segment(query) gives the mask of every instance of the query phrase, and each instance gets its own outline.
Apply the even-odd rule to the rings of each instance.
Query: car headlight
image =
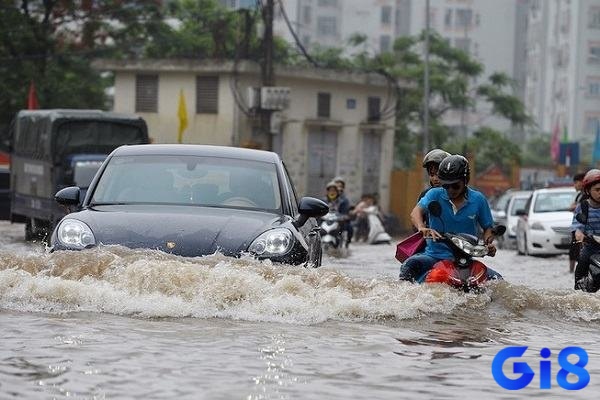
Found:
[[[78,220],[67,218],[60,223],[57,234],[57,237],[61,244],[71,248],[82,249],[92,246],[96,244],[95,238],[90,228],[84,223]]]
[[[530,225],[530,229],[535,230],[545,230],[544,225],[540,222],[535,222]]]
[[[467,241],[462,239],[459,237],[453,236],[451,239],[452,243],[455,245],[465,253],[472,256],[483,256],[487,255],[488,251],[488,247],[481,245],[473,245]]]
[[[249,252],[259,256],[279,256],[284,255],[291,250],[294,241],[292,233],[288,229],[282,228],[277,228],[265,232],[257,237],[248,248]]]

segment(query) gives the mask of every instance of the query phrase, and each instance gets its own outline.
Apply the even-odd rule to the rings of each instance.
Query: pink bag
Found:
[[[425,248],[426,241],[423,237],[421,232],[416,232],[397,244],[396,253],[395,257],[398,261],[403,262],[409,257]]]

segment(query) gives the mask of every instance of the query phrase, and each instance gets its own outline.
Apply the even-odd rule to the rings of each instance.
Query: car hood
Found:
[[[145,248],[158,249],[166,252],[184,256],[195,256],[212,254],[218,251],[227,255],[236,255],[245,251],[255,238],[263,232],[276,227],[285,227],[292,222],[290,217],[269,212],[221,208],[181,206],[99,206],[72,214],[67,217],[85,222],[92,229],[97,243],[106,245],[117,244],[132,248]]]

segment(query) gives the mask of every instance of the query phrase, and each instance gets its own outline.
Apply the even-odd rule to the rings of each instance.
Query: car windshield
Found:
[[[90,205],[109,204],[161,204],[194,205],[258,209],[281,210],[281,200],[276,168],[274,164],[270,163],[224,158],[189,156],[174,156],[136,155],[134,156],[114,156],[108,163],[95,189]]]
[[[505,210],[507,204],[511,197],[511,192],[508,191],[499,196],[494,203],[492,209],[497,210]]]
[[[538,194],[534,204],[534,212],[543,213],[541,212],[545,212],[570,211],[571,204],[574,202],[575,192],[553,192],[551,193],[542,193]]]
[[[526,204],[528,199],[527,197],[523,198],[515,198],[512,204],[510,212],[510,215],[515,216],[517,215],[517,211],[525,209]]]

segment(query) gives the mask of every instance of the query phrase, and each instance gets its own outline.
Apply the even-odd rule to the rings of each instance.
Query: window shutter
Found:
[[[380,121],[381,117],[380,102],[380,98],[378,97],[368,97],[368,113],[367,118],[368,122],[375,122]]]
[[[214,114],[218,113],[218,94],[219,78],[216,76],[196,76],[196,114],[205,113]]]
[[[321,118],[330,118],[331,112],[330,113],[331,94],[329,93],[324,93],[320,92],[319,94],[318,92],[317,107],[317,116]]]
[[[135,112],[151,112],[155,113],[158,112],[158,75],[136,75],[136,83]]]

